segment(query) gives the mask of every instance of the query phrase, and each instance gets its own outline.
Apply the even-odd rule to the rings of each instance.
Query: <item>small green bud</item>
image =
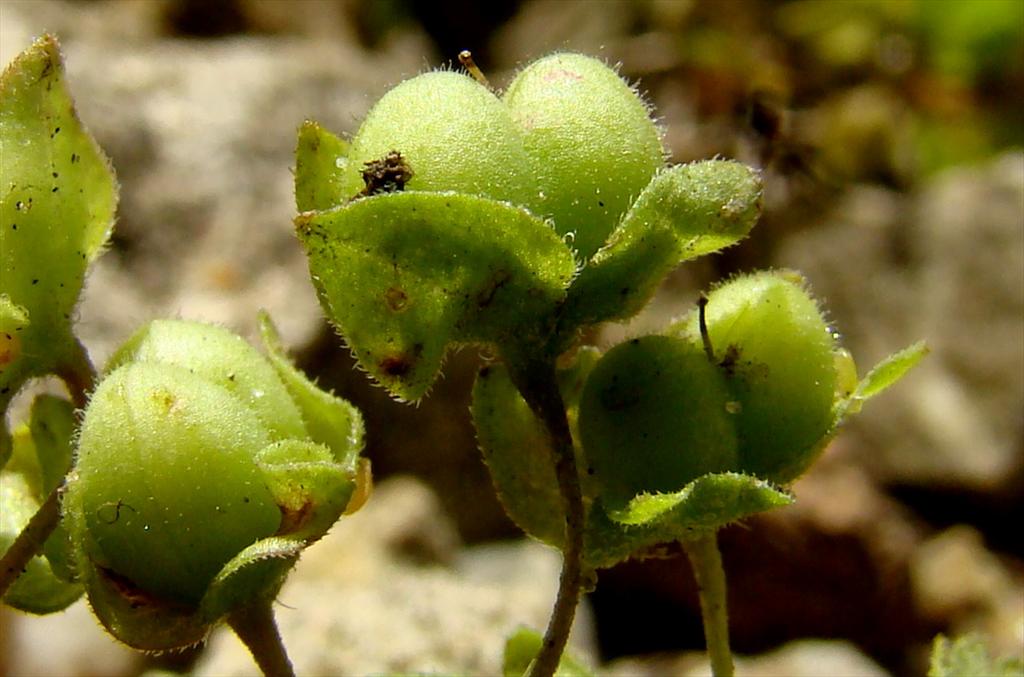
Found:
[[[583,260],[589,259],[605,241],[622,216],[664,163],[664,153],[658,131],[643,100],[618,74],[599,60],[579,54],[559,53],[538,60],[526,67],[512,82],[503,98],[515,123],[522,131],[526,150],[532,160],[542,196],[538,214],[552,219],[559,234],[574,233],[574,246]]]
[[[514,125],[505,106],[491,91],[467,76],[453,72],[439,71],[424,74],[404,82],[385,94],[369,113],[352,142],[341,184],[344,199],[399,189],[426,191],[456,191],[529,206],[536,202],[537,191],[519,130]]]
[[[79,572],[96,615],[115,638],[143,650],[166,650],[199,642],[215,623],[237,606],[274,595],[301,549],[324,534],[346,507],[355,486],[359,449],[332,449],[310,440],[298,406],[268,361],[239,338],[218,327],[189,322],[159,320],[136,334],[113,356],[112,369],[92,394],[81,428],[75,469],[63,504]],[[336,408],[353,444],[361,444],[358,415],[340,415],[348,403],[327,398],[319,405]]]
[[[596,365],[587,381],[581,398],[578,425],[584,449],[601,488],[601,499],[612,508],[622,507],[640,493],[674,493],[703,474],[733,470],[736,466],[736,437],[729,411],[730,397],[723,375],[708,361],[700,348],[687,341],[668,336],[648,336],[628,341],[613,348]]]
[[[762,272],[729,280],[709,293],[706,309],[707,332],[714,358],[727,380],[736,405],[734,417],[739,438],[739,470],[778,483],[787,483],[801,474],[814,458],[833,425],[833,406],[837,396],[836,349],[832,335],[817,304],[804,287],[804,279],[792,271]],[[686,323],[686,330],[693,341],[700,342],[699,313],[693,313]]]

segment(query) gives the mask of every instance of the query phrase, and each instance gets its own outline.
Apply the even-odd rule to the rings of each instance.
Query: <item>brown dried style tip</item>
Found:
[[[412,169],[399,151],[392,150],[382,158],[364,163],[364,168],[361,173],[366,187],[356,197],[362,197],[385,193],[391,193],[404,190],[406,183],[411,180],[414,174]]]

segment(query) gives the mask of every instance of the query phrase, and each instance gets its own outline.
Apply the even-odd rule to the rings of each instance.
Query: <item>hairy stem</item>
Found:
[[[88,402],[88,395],[94,387],[96,378],[96,372],[88,355],[81,343],[75,339],[74,349],[68,359],[57,367],[56,373],[63,381],[67,388],[74,406],[79,409],[84,409]]]
[[[282,641],[272,610],[272,600],[263,599],[235,610],[228,617],[227,623],[250,651],[260,669],[266,677],[294,677],[295,673]]]
[[[716,532],[710,532],[683,542],[684,548],[692,565],[698,587],[701,610],[707,649],[714,677],[732,677],[734,673],[732,655],[729,647],[726,582],[721,556],[717,543]]]
[[[584,509],[572,438],[563,400],[558,387],[553,360],[548,364],[528,360],[524,363],[511,365],[510,372],[517,387],[535,414],[541,419],[551,436],[556,476],[560,488],[566,518],[562,568],[557,595],[541,649],[529,670],[529,677],[549,677],[554,674],[569,637],[579,599],[583,575],[582,569]]]
[[[23,573],[29,561],[40,552],[45,542],[60,522],[60,501],[65,486],[66,478],[46,497],[39,509],[0,559],[0,598],[4,595],[17,578]],[[75,340],[75,349],[67,361],[57,367],[57,375],[65,382],[74,405],[80,409],[86,407],[88,394],[95,382],[96,373],[83,346]]]
[[[25,527],[19,534],[0,560],[0,598],[4,595],[17,578],[23,573],[28,563],[41,549],[46,540],[59,523],[60,513],[60,498],[63,487],[63,483],[52,491]]]

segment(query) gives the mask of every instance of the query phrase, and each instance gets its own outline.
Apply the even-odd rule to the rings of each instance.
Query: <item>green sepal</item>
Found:
[[[0,76],[0,244],[0,322],[10,323],[12,306],[23,310],[19,355],[0,370],[0,410],[5,410],[8,400],[28,378],[54,372],[78,350],[71,329],[71,321],[89,263],[98,255],[111,230],[116,202],[116,183],[108,161],[78,119],[65,82],[64,68],[56,39],[45,35],[19,55]]]
[[[81,585],[68,582],[63,570],[59,572],[49,557],[38,555],[28,561],[25,570],[12,585],[2,599],[5,604],[25,612],[36,614],[46,614],[61,611],[82,596],[83,589]],[[28,475],[8,469],[0,473],[0,552],[5,552],[42,504]],[[16,439],[25,439],[31,447],[28,436],[17,435]],[[20,449],[15,451],[15,457],[23,453]],[[50,540],[62,536],[51,535]]]
[[[737,473],[713,473],[695,479],[678,492],[663,494],[649,494],[637,496],[622,510],[610,510],[599,501],[593,504],[588,515],[585,554],[585,562],[592,568],[606,568],[632,557],[641,558],[663,544],[688,539],[696,531],[712,531],[755,514],[791,504],[794,500],[791,495],[758,478]]]
[[[650,526],[664,533],[672,533],[676,529],[690,530],[695,529],[713,530],[752,514],[792,503],[792,496],[755,477],[738,473],[712,473],[693,480],[677,493],[639,494],[622,509],[607,511],[614,522],[627,526]]]
[[[503,659],[502,670],[503,677],[522,677],[527,674],[530,665],[539,652],[543,644],[543,638],[541,634],[531,629],[524,627],[519,627],[506,641]],[[558,666],[555,672],[555,677],[594,677],[595,673],[569,652],[565,652],[560,658]]]
[[[890,355],[875,365],[859,383],[850,397],[840,402],[837,407],[838,411],[837,418],[841,418],[845,416],[859,412],[862,404],[879,394],[900,380],[928,354],[930,350],[926,343],[921,341]]]
[[[346,466],[351,465],[364,447],[364,425],[362,416],[358,409],[347,401],[321,389],[303,373],[293,365],[286,352],[270,317],[265,311],[260,311],[258,319],[262,341],[266,351],[268,360],[299,409],[309,435],[314,441],[326,445],[332,452],[334,461]]]
[[[44,501],[48,495],[62,483],[72,464],[72,444],[77,426],[73,404],[62,398],[46,394],[35,397],[30,413],[29,430],[39,470],[39,500]],[[74,569],[72,547],[66,525],[61,521],[44,543],[43,552],[56,576],[66,581],[74,581],[77,576]]]
[[[211,583],[200,604],[200,614],[210,622],[215,622],[234,609],[260,596],[273,597],[302,550],[323,536],[342,514],[355,488],[355,456],[347,467],[334,462],[332,451],[323,445],[297,440],[286,440],[271,444],[257,455],[257,463],[263,472],[265,482],[282,512],[282,522],[277,534],[253,543],[229,561]]]
[[[77,426],[73,404],[60,397],[44,394],[36,397],[33,401],[30,413],[29,427],[39,467],[40,477],[39,497],[43,498],[60,485],[72,464],[72,442]]]
[[[541,322],[553,316],[576,269],[572,253],[548,224],[524,209],[490,199],[462,194],[405,192],[367,196],[326,212],[307,212],[296,217],[297,232],[308,253],[311,274],[319,288],[326,313],[353,350],[361,366],[398,398],[413,401],[424,395],[439,372],[448,345],[475,342],[523,345],[537,344],[550,331]]]
[[[296,152],[295,183],[295,194],[297,207],[300,212],[329,209],[342,203],[350,197],[342,194],[349,144],[343,139],[322,128],[317,122],[306,120],[299,129]]]
[[[355,487],[355,458],[346,466],[335,462],[331,450],[323,445],[301,440],[285,440],[271,444],[259,453],[256,460],[263,473],[264,480],[282,514],[282,521],[277,535],[286,535],[310,544],[320,538],[342,514]]]
[[[941,634],[934,639],[927,677],[1024,677],[1024,661],[1019,657],[1009,657],[998,659],[992,658],[982,638],[976,634],[969,634],[952,640]]]
[[[545,543],[560,547],[564,539],[564,508],[553,465],[553,455],[548,434],[513,384],[504,364],[496,363],[483,367],[479,372],[473,389],[471,411],[479,445],[500,501],[510,517],[524,532]],[[574,426],[580,393],[588,373],[600,357],[596,349],[582,349],[569,369],[559,372],[559,386],[570,422]],[[581,449],[576,448],[577,463],[585,504],[589,504],[595,492]]]
[[[734,244],[747,236],[760,214],[762,203],[762,183],[756,171],[735,161],[709,160],[690,164],[673,166],[658,173],[640,195],[605,244],[581,271],[570,290],[562,325],[571,328],[586,323],[628,318],[638,312],[652,296],[665,276],[680,263]]]
[[[271,537],[256,542],[243,550],[229,562],[213,581],[202,601],[196,615],[210,625],[218,622],[232,610],[251,603],[261,597],[271,599],[275,596],[306,545],[301,539],[282,537]]]

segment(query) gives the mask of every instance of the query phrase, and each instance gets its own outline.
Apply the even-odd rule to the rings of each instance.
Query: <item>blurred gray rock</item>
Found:
[[[823,677],[886,677],[890,674],[848,642],[825,640],[800,640],[785,645],[777,650],[758,657],[735,657],[736,673],[745,677]],[[664,677],[671,675],[682,677],[711,677],[710,665],[704,653],[692,653],[617,660],[608,666],[606,674],[610,677]]]

